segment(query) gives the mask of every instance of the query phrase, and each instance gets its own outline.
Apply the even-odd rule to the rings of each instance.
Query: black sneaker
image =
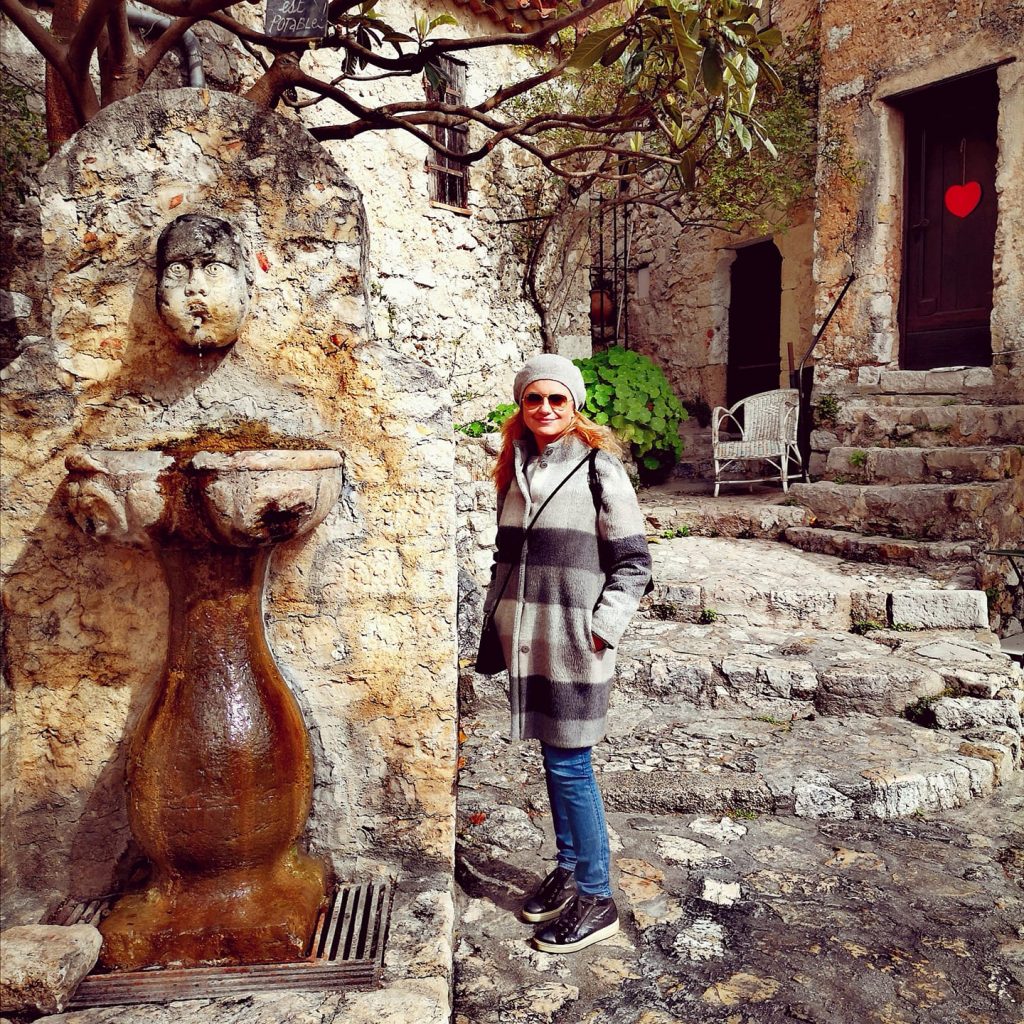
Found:
[[[602,897],[586,895],[578,895],[570,901],[558,919],[538,930],[533,937],[533,942],[537,949],[553,953],[565,953],[574,952],[610,937],[620,929],[616,905],[611,897]]]
[[[523,903],[522,916],[524,920],[533,923],[541,923],[557,918],[576,892],[573,870],[558,866],[545,877],[536,891]]]

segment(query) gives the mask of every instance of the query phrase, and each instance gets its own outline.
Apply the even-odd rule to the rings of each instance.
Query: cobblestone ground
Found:
[[[1024,785],[1018,772],[990,796],[957,808],[895,820],[815,820],[761,812],[649,814],[609,811],[613,850],[613,883],[623,923],[619,936],[571,956],[543,954],[530,947],[531,926],[516,919],[518,902],[549,868],[553,850],[537,744],[508,744],[503,710],[496,699],[465,717],[460,803],[455,995],[455,1024],[745,1024],[792,1021],[824,1024],[1017,1024],[1024,1021]]]

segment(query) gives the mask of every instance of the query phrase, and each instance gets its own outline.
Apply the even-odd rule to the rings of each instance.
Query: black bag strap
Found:
[[[600,514],[602,502],[602,490],[596,467],[598,449],[594,447],[589,454],[588,481],[596,514]]]
[[[492,616],[504,593],[516,564],[520,557],[530,531],[537,522],[547,505],[570,478],[585,464],[589,461],[592,465],[596,457],[596,449],[592,449],[590,453],[581,460],[561,481],[542,504],[524,531],[519,550],[515,560],[509,569],[491,609]]]

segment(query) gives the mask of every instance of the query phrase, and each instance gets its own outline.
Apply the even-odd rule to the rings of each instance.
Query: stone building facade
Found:
[[[1021,630],[1022,590],[1012,563],[990,552],[1024,545],[1024,490],[1018,449],[1024,437],[1024,80],[1024,19],[1017,3],[969,4],[946,2],[911,8],[881,0],[866,4],[829,0],[818,4],[775,4],[770,14],[787,35],[804,22],[816,27],[819,74],[818,157],[811,198],[788,212],[788,228],[777,234],[681,231],[665,217],[642,222],[631,255],[630,342],[663,363],[682,397],[701,413],[756,391],[791,386],[791,374],[805,359],[814,376],[803,381],[812,484],[798,486],[793,494],[816,515],[816,529],[793,531],[790,540],[813,550],[927,566],[942,575],[965,559],[989,598],[993,626],[1005,634]],[[682,473],[709,478],[711,469],[708,423],[690,419]]]
[[[889,3],[850,4],[833,0],[822,5],[821,113],[843,133],[859,171],[852,179],[824,178],[818,182],[815,266],[819,317],[852,269],[857,277],[818,353],[817,388],[878,386],[884,374],[920,372],[967,364],[979,369],[961,376],[960,386],[968,391],[989,387],[1004,392],[1020,382],[1024,360],[1024,162],[1024,16],[1013,2],[965,5],[942,3],[904,11]],[[920,343],[923,351],[908,351],[915,336],[929,329],[915,326],[910,289],[915,278],[914,260],[927,259],[930,248],[965,246],[970,228],[991,203],[994,225],[989,225],[988,293],[987,324],[990,339],[943,349],[937,339]],[[977,208],[957,214],[947,207],[937,215],[917,193],[918,181],[941,159],[949,165],[934,168],[943,188],[961,189],[971,178],[988,173]],[[957,153],[936,152],[923,167],[912,150],[942,117],[959,120]],[[933,300],[958,313],[948,278],[965,271],[949,261],[919,287],[943,289]],[[927,391],[922,378],[886,378],[894,391]],[[985,140],[969,131],[970,121],[991,120],[993,139]],[[958,95],[974,105],[973,119],[959,114]],[[938,216],[945,218],[945,236],[939,233]],[[978,82],[990,87],[975,97]],[[988,154],[977,152],[988,142]]]
[[[948,399],[964,393],[976,403],[1019,399],[1024,326],[1024,263],[1020,250],[1022,199],[1021,15],[1014,3],[964,6],[946,3],[905,11],[890,3],[857,4],[833,0],[819,4],[772,4],[769,16],[789,36],[803,23],[815,28],[819,42],[819,160],[812,198],[787,211],[785,228],[769,236],[755,230],[683,232],[665,216],[640,221],[631,253],[630,341],[665,365],[682,398],[711,407],[759,389],[728,384],[745,362],[773,363],[760,378],[762,387],[785,386],[852,273],[852,284],[807,364],[815,365],[815,391],[847,398],[929,394]],[[991,217],[984,273],[989,292],[976,300],[977,352],[945,347],[951,330],[907,322],[907,276],[921,258],[922,225],[904,177],[913,170],[907,160],[911,134],[920,142],[921,108],[973,104],[979,83],[992,127],[989,175],[978,210],[953,221],[960,235],[947,232],[945,246],[951,249],[983,217]],[[766,313],[761,351],[747,354],[730,334],[730,316],[761,293],[736,269],[759,249],[767,251],[752,277],[774,273],[775,308]],[[958,159],[945,186],[963,187],[976,172],[971,142],[962,166]],[[929,272],[945,276],[947,294],[938,303],[976,302],[951,295],[950,279],[963,275],[955,262]],[[837,435],[827,432],[816,435],[813,468],[819,470]],[[691,459],[706,454],[705,431],[691,426]],[[952,328],[971,311],[951,308],[946,318]],[[944,243],[932,224],[933,249]],[[833,157],[842,149],[841,172]]]
[[[537,165],[522,152],[504,146],[468,170],[467,204],[461,212],[432,201],[428,150],[417,140],[399,130],[365,134],[350,142],[324,142],[324,147],[363,192],[369,236],[368,277],[373,331],[382,341],[430,366],[453,388],[456,419],[471,419],[505,397],[515,363],[540,346],[537,312],[523,293],[523,243],[515,219],[523,214],[520,198],[532,189]],[[21,340],[46,330],[48,299],[41,288],[38,216],[33,195],[4,229],[6,251],[0,288],[9,293],[0,312],[8,359],[16,352]],[[516,14],[477,4],[463,6],[453,0],[398,0],[381,13],[400,31],[410,30],[417,14],[456,16],[459,25],[442,27],[443,34],[478,36],[536,25],[543,5],[514,5]],[[255,80],[259,69],[250,56],[218,28],[201,25],[197,27],[209,87],[243,93]],[[472,103],[529,71],[529,64],[510,48],[465,52],[465,97]],[[42,82],[43,62],[6,18],[0,24],[4,65],[13,68],[22,80]],[[566,309],[556,328],[573,344],[586,329],[586,296],[582,276],[564,286],[559,304]],[[406,98],[408,89],[422,90],[421,81],[386,80],[364,83],[354,95],[368,104]],[[178,53],[171,53],[151,80],[153,88],[174,88],[187,83]],[[313,127],[335,118],[326,102],[298,112],[281,111]],[[333,77],[330,51],[312,51],[303,58],[311,72]],[[239,14],[259,28],[262,7]],[[39,8],[40,20],[48,21],[47,8]]]

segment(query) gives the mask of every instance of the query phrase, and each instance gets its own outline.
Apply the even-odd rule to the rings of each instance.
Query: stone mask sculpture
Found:
[[[235,344],[248,311],[252,282],[252,272],[242,237],[231,224],[218,218],[199,214],[186,214],[169,223],[162,231],[157,244],[157,307],[161,318],[180,342],[191,349],[222,348]]]

